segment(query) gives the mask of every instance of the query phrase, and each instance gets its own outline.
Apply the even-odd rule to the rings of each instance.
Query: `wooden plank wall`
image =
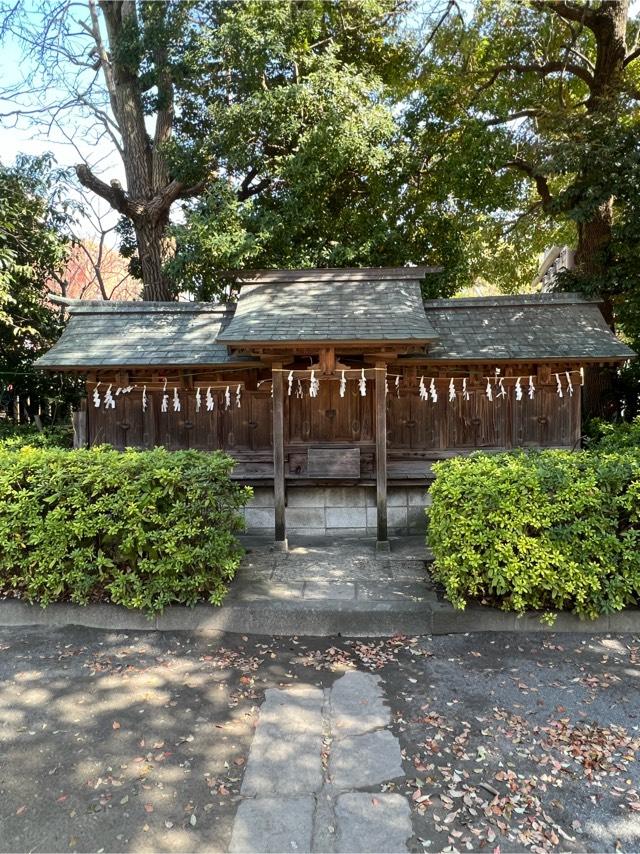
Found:
[[[537,383],[535,398],[515,401],[511,382],[507,398],[488,400],[483,385],[469,386],[470,401],[465,401],[460,394],[450,403],[445,384],[440,383],[437,403],[420,400],[416,383],[408,382],[398,398],[392,386],[386,399],[387,423],[387,446],[397,457],[436,456],[452,452],[486,448],[537,447],[577,447],[581,438],[580,387],[576,382],[574,396],[557,397],[555,382]],[[116,398],[116,409],[94,408],[90,386],[87,403],[89,444],[109,443],[118,448],[165,446],[172,449],[226,450],[244,459],[269,458],[272,447],[272,399],[269,384],[256,388],[243,388],[240,408],[236,407],[234,391],[230,410],[224,410],[223,391],[215,390],[216,409],[206,412],[203,389],[200,413],[195,411],[195,390],[180,390],[181,412],[172,411],[172,387],[169,391],[169,412],[161,413],[162,390],[147,390],[147,411],[143,413],[141,387]],[[375,442],[374,403],[374,384],[370,382],[367,396],[361,396],[356,381],[350,379],[344,399],[339,396],[339,381],[321,381],[317,398],[288,396],[284,397],[285,450],[289,472],[304,476],[308,446],[331,444],[360,447],[363,474],[373,474]]]

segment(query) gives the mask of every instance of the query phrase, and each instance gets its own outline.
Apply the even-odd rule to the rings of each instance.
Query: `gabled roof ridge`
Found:
[[[169,302],[133,300],[129,301],[93,300],[74,300],[66,304],[70,314],[120,314],[171,313],[211,313],[224,315],[234,311],[235,304],[206,302],[177,301]]]
[[[309,268],[289,269],[263,269],[229,272],[229,277],[233,278],[239,285],[266,284],[292,284],[308,282],[337,282],[413,280],[421,280],[431,273],[440,272],[442,268],[429,266],[404,266],[400,267]]]
[[[589,297],[576,292],[560,292],[548,293],[502,295],[453,298],[438,298],[423,301],[425,308],[459,308],[479,306],[492,307],[525,305],[584,304],[599,304],[601,299],[594,297]]]

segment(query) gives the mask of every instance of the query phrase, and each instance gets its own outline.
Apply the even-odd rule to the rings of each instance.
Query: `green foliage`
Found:
[[[171,452],[164,450],[119,452],[106,447],[74,451],[25,447],[14,451],[0,447],[0,589],[44,605],[61,599],[83,604],[100,598],[152,614],[175,602],[191,605],[204,598],[219,605],[238,566],[242,551],[234,535],[243,525],[238,510],[248,501],[250,490],[237,485],[228,478],[234,461],[221,453]]]
[[[16,425],[8,421],[0,421],[0,448],[16,450],[25,446],[37,448],[71,448],[73,444],[73,430],[71,425],[48,425],[39,431],[35,425]]]
[[[177,168],[194,157],[193,140],[206,138],[211,159],[223,167],[203,198],[185,207],[185,223],[174,229],[178,250],[169,270],[180,287],[194,290],[203,299],[224,292],[225,280],[218,271],[240,268],[394,265],[408,262],[442,264],[446,273],[430,283],[437,293],[448,295],[468,278],[463,235],[446,189],[419,176],[421,153],[415,152],[403,125],[403,102],[412,88],[418,44],[406,29],[407,4],[387,1],[294,3],[279,0],[271,3],[248,2],[214,6],[208,34],[199,41],[200,84],[182,102],[181,129],[171,152]],[[220,64],[210,62],[210,57],[222,57]]]
[[[64,225],[70,213],[68,204],[63,197],[61,171],[54,166],[51,157],[31,158],[25,156],[18,159],[14,167],[0,167],[0,408],[8,408],[14,395],[31,398],[33,404],[40,396],[62,403],[76,399],[77,382],[73,379],[47,374],[33,369],[33,362],[52,345],[62,332],[63,324],[61,312],[46,300],[47,282],[64,262],[69,245],[64,233]]]
[[[633,449],[640,452],[640,416],[629,422],[612,423],[599,419],[592,419],[587,426],[587,447],[591,450],[596,450],[604,452],[612,452]]]
[[[444,586],[448,598],[457,608],[464,608],[471,599],[483,599],[519,613],[533,608],[550,614],[565,609],[589,619],[635,604],[640,594],[640,451],[624,450],[617,452],[586,452],[545,451],[537,453],[480,454],[439,463],[435,467],[437,476],[431,491],[433,501],[429,515],[429,542],[435,554],[434,575]]]

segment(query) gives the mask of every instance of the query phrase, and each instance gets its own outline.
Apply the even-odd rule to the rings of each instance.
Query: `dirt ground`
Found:
[[[380,789],[402,793],[411,801],[414,836],[408,841],[411,851],[639,851],[640,847],[640,638],[631,636],[485,634],[368,640],[279,638],[177,633],[117,633],[67,627],[66,629],[0,629],[0,850],[69,852],[226,851],[239,799],[239,791],[265,689],[298,682],[327,687],[350,667],[376,673],[382,678],[395,732],[402,744],[405,776],[386,782]]]

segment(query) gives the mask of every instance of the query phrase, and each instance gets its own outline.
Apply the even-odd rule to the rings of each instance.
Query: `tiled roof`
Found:
[[[523,296],[437,300],[422,303],[417,279],[343,281],[307,281],[304,286],[285,282],[259,282],[243,286],[234,317],[234,307],[200,303],[106,302],[81,301],[70,304],[70,320],[58,343],[36,363],[40,367],[52,369],[113,367],[204,366],[253,363],[256,358],[228,353],[228,344],[291,341],[412,341],[417,344],[428,341],[428,359],[456,361],[477,361],[562,359],[625,360],[635,354],[610,332],[596,302],[574,294],[540,294]]]
[[[423,311],[419,277],[408,279],[332,280],[262,281],[242,285],[234,318],[219,336],[219,341],[231,343],[259,343],[315,341],[431,341],[437,336]]]
[[[454,361],[520,359],[527,360],[564,358],[587,359],[612,359],[623,360],[634,356],[633,351],[615,337],[605,322],[597,302],[573,293],[546,294],[541,294],[480,298],[449,299],[432,300],[424,302],[426,314],[439,339],[429,350],[429,358]]]
[[[205,366],[252,361],[245,357],[241,358],[229,354],[226,346],[217,343],[217,335],[231,315],[226,307],[205,303],[108,302],[84,301],[70,304],[70,320],[59,341],[36,363],[38,367],[53,368],[69,368],[157,366]]]

